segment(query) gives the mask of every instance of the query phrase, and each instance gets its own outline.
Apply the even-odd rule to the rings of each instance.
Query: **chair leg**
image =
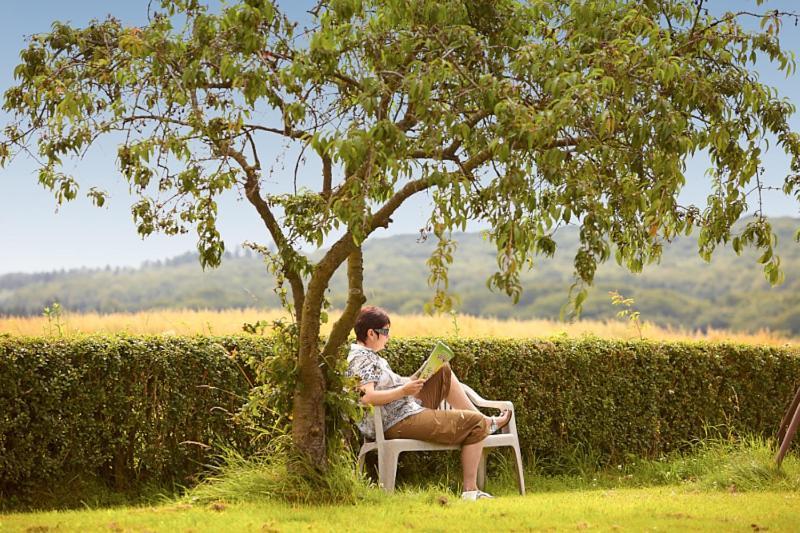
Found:
[[[358,460],[358,469],[359,473],[363,473],[365,468],[365,464],[366,452],[361,452],[359,453]]]
[[[485,486],[486,474],[486,465],[489,449],[487,448],[482,448],[481,458],[478,466],[477,475],[477,485],[478,489],[483,490]]]
[[[513,447],[517,469],[517,473],[519,490],[520,494],[524,496],[525,494],[525,484],[523,472],[523,466],[521,454],[520,449],[518,444],[513,446]]]
[[[386,492],[393,492],[394,490],[396,474],[399,452],[392,449],[378,449],[379,483]]]

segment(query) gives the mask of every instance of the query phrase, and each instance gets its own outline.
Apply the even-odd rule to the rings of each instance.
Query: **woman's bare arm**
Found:
[[[401,398],[405,396],[415,396],[421,389],[425,381],[423,380],[412,380],[400,387],[386,390],[375,390],[375,382],[368,383],[360,387],[363,394],[360,402],[370,405],[384,405]]]

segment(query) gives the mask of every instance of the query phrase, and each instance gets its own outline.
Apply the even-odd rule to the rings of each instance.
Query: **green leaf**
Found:
[[[574,305],[577,310],[581,309],[584,302],[588,296],[588,292],[585,287],[578,292],[576,296]]]

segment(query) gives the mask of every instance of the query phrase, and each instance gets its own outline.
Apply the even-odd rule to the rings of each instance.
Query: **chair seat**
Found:
[[[398,456],[402,452],[421,451],[460,450],[461,446],[457,444],[442,444],[413,439],[385,439],[380,408],[374,408],[373,413],[375,423],[376,437],[375,441],[367,441],[361,447],[358,460],[360,468],[363,468],[366,454],[372,451],[378,451],[378,459],[379,481],[384,490],[391,492],[394,488]],[[517,469],[517,475],[520,494],[525,495],[525,489],[522,462],[515,420],[515,414],[512,402],[502,401],[489,401],[482,398],[470,388],[462,384],[466,394],[476,407],[482,407],[510,409],[512,414],[510,422],[499,433],[488,436],[483,442],[484,448],[478,472],[478,486],[482,489],[485,481],[486,459],[489,448],[508,446],[513,448]]]
[[[413,439],[389,439],[384,442],[384,446],[392,447],[401,451],[451,450],[459,450],[462,446],[455,444],[443,444]]]
[[[436,443],[414,439],[386,439],[383,444],[407,451],[442,450],[457,450],[461,449],[461,445],[455,444],[444,444]],[[487,437],[483,442],[484,448],[489,447],[513,446],[516,441],[516,435],[508,434],[494,434]],[[366,443],[363,446],[370,446],[370,451],[378,446],[376,442]]]

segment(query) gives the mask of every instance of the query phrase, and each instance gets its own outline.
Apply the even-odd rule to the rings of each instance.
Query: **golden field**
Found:
[[[570,323],[548,320],[504,320],[461,315],[392,315],[392,335],[398,337],[421,336],[442,336],[520,338],[549,337],[558,335],[577,336],[588,335],[616,339],[636,339],[640,337],[657,340],[688,340],[723,341],[774,345],[799,344],[798,339],[786,338],[769,331],[762,331],[752,334],[710,329],[704,332],[659,327],[645,322],[638,328],[628,320],[598,321],[583,320]],[[187,335],[198,334],[223,335],[241,333],[243,323],[254,323],[260,320],[270,322],[287,315],[278,310],[245,309],[216,311],[169,310],[101,315],[96,313],[78,314],[63,312],[58,317],[0,317],[0,333],[24,336],[73,335],[83,333],[113,333]],[[322,333],[328,333],[331,322],[322,326]],[[335,320],[338,315],[333,311],[330,319]]]

